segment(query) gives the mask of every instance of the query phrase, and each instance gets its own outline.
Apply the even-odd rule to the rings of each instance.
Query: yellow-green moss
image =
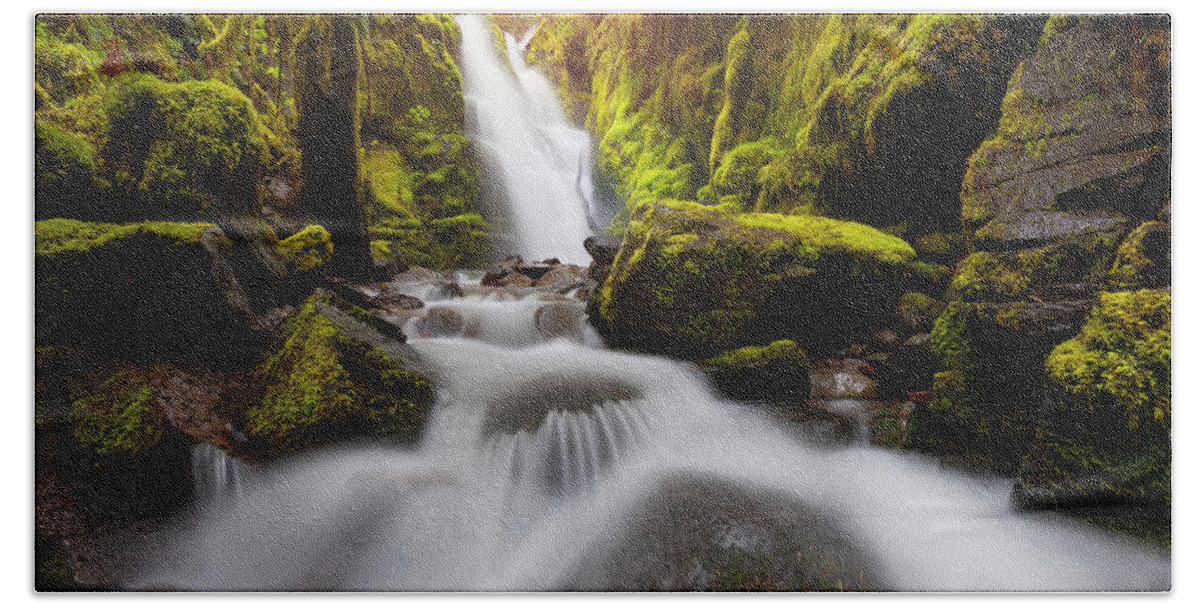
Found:
[[[1115,258],[1109,273],[1109,287],[1117,290],[1134,288],[1138,286],[1139,278],[1156,263],[1146,254],[1145,239],[1152,231],[1164,229],[1167,225],[1161,222],[1146,222],[1133,231],[1117,249]],[[1168,245],[1165,260],[1160,261],[1169,267],[1170,262],[1170,253]],[[1163,273],[1169,275],[1168,267]]]
[[[780,362],[797,367],[808,367],[808,361],[806,353],[792,340],[778,340],[766,346],[749,346],[724,352],[701,363],[705,365],[719,367],[759,367],[774,362]]]
[[[73,424],[75,437],[83,444],[102,454],[123,452],[136,453],[149,449],[159,440],[163,432],[162,413],[152,408],[153,391],[145,376],[135,368],[123,368],[104,381],[95,392],[77,399],[73,402],[70,417]]]
[[[279,242],[276,250],[292,270],[307,271],[327,266],[332,257],[333,251],[332,237],[328,230],[318,225],[309,225],[300,231]]]
[[[261,167],[267,157],[266,133],[250,100],[235,88],[213,81],[165,82],[146,74],[130,74],[114,80],[106,100],[106,111],[109,117],[106,158],[113,185],[129,199],[139,201],[139,206],[126,211],[146,215],[193,216],[210,209],[256,212],[261,198],[259,179]]]
[[[125,224],[98,223],[67,219],[52,219],[35,222],[35,256],[51,256],[63,253],[82,253],[94,248],[108,245],[118,240],[128,238],[140,233],[147,233],[172,241],[175,245],[198,244],[205,229],[215,228],[214,224],[165,222],[144,222]]]
[[[250,434],[268,442],[275,451],[284,452],[354,436],[383,436],[412,433],[419,429],[432,398],[432,386],[424,377],[405,368],[403,362],[344,333],[322,311],[320,307],[330,305],[330,296],[314,294],[283,325],[279,347],[255,371],[253,376],[266,386],[263,401],[246,412],[246,427]]]
[[[1067,391],[1091,399],[1108,398],[1125,407],[1131,428],[1143,422],[1156,421],[1168,426],[1171,410],[1171,295],[1160,291],[1141,290],[1134,292],[1107,292],[1101,294],[1100,301],[1083,325],[1079,335],[1057,346],[1046,360],[1045,367],[1050,377]]]

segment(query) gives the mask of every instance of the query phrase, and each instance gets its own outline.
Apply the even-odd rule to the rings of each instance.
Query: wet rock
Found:
[[[621,239],[608,235],[589,236],[584,242],[584,247],[593,258],[587,270],[587,276],[594,281],[601,283],[607,278],[609,270],[618,253],[621,243]]]
[[[452,337],[461,335],[465,328],[465,320],[461,313],[451,308],[434,306],[430,308],[423,318],[418,319],[416,326],[420,336],[425,338],[436,337]]]
[[[820,360],[812,364],[809,371],[811,386],[810,397],[815,400],[832,401],[843,399],[872,400],[876,397],[876,380],[863,371],[864,360],[848,358],[846,359],[828,359]]]
[[[871,590],[877,588],[874,577],[877,571],[867,552],[862,551],[828,514],[792,497],[687,474],[671,474],[637,501],[619,538],[608,538],[587,552],[591,559],[567,579],[566,589],[578,591],[728,591]]]
[[[424,302],[418,298],[389,289],[385,283],[382,290],[375,298],[376,304],[389,309],[412,310],[424,307]]]
[[[531,277],[526,274],[518,272],[511,272],[495,282],[494,285],[499,287],[514,288],[520,288],[533,287],[534,281]]]
[[[568,265],[558,265],[547,272],[534,284],[538,288],[563,293],[582,286],[590,282],[583,267]]]
[[[888,329],[879,331],[872,336],[872,340],[878,347],[887,349],[900,343],[900,336],[893,330]]]
[[[566,338],[577,341],[582,341],[582,330],[581,325],[584,315],[583,307],[578,303],[568,302],[554,302],[538,307],[534,315],[535,323],[541,335],[548,338]]]
[[[799,404],[807,401],[810,391],[808,363],[807,355],[794,341],[780,340],[764,347],[744,347],[699,362],[699,366],[708,376],[719,391],[730,399],[747,400],[759,400],[777,403]]]
[[[512,273],[519,266],[524,264],[522,256],[513,256],[489,267],[482,278],[480,284],[486,286],[499,286],[500,280]]]

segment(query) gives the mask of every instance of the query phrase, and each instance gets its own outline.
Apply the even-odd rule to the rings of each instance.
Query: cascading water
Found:
[[[243,476],[240,500],[218,514],[203,512],[172,537],[171,549],[151,557],[132,587],[213,590],[576,590],[752,588],[1023,591],[1169,590],[1170,556],[1155,548],[1053,515],[1016,512],[1008,503],[1010,480],[954,472],[924,458],[856,443],[832,444],[799,437],[759,411],[716,397],[698,370],[682,362],[604,350],[587,329],[581,302],[524,289],[484,289],[476,282],[462,285],[463,297],[432,282],[395,283],[393,289],[426,299],[423,316],[407,321],[411,362],[435,379],[439,395],[419,446],[412,450],[376,443],[316,453]],[[479,17],[463,17],[464,52],[480,87],[477,44],[490,43]],[[584,230],[576,226],[540,243],[534,255],[554,255],[576,247]],[[499,100],[502,109],[520,104],[517,90],[498,77],[484,80],[513,97]],[[559,221],[517,217],[530,235]],[[503,93],[495,90],[476,99],[483,104]]]
[[[512,247],[529,261],[557,257],[566,262],[586,264],[590,258],[581,245],[591,233],[588,217],[593,196],[591,146],[588,134],[572,125],[563,113],[554,90],[544,75],[526,66],[523,55],[525,41],[518,43],[510,36],[505,36],[507,59],[497,56],[493,31],[481,15],[461,15],[456,18],[462,32],[461,52],[464,95],[469,112],[468,133],[477,143],[484,158],[485,179],[501,186],[499,193],[513,220]]]
[[[246,466],[224,451],[206,443],[199,443],[192,449],[192,475],[195,493],[198,502],[202,507],[215,504],[227,504],[236,500],[241,493]]]

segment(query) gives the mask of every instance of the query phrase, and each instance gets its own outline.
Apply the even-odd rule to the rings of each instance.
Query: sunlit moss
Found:
[[[292,269],[300,271],[307,271],[327,266],[332,257],[333,251],[332,237],[327,229],[318,225],[309,225],[302,230],[279,242],[277,248],[278,253]]]
[[[1099,303],[1089,316],[1078,336],[1059,345],[1046,360],[1045,367],[1050,377],[1067,391],[1091,399],[1110,399],[1125,407],[1130,426],[1152,422],[1167,424],[1171,413],[1171,295],[1160,291],[1142,290],[1134,292],[1107,292],[1101,294]]]
[[[35,222],[35,254],[39,256],[50,256],[66,253],[83,253],[95,248],[105,246],[140,233],[148,233],[171,241],[176,244],[197,244],[206,229],[215,228],[213,224],[164,222],[145,222],[125,224],[117,224],[90,222],[68,219],[51,219]]]
[[[126,452],[135,453],[144,451],[154,446],[163,434],[162,412],[155,409],[151,404],[154,393],[145,374],[135,368],[129,367],[120,370],[108,378],[92,393],[75,400],[72,405],[70,419],[75,426],[74,435],[81,443],[101,454]]]

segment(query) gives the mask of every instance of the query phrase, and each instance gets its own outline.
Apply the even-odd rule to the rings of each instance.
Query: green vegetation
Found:
[[[257,369],[253,375],[267,387],[262,402],[246,411],[246,426],[250,434],[269,443],[274,451],[285,452],[355,436],[411,436],[420,428],[432,399],[431,384],[424,377],[405,368],[403,362],[344,333],[322,311],[322,306],[331,306],[328,295],[313,295],[284,322],[278,348]]]
[[[106,112],[109,117],[105,155],[107,172],[116,190],[128,201],[136,201],[138,206],[120,210],[132,217],[197,217],[215,211],[238,213],[257,211],[261,197],[259,182],[267,152],[263,127],[249,99],[235,88],[213,81],[166,83],[150,75],[134,74],[114,80],[106,99]]]
[[[329,232],[324,227],[316,225],[309,225],[300,231],[279,242],[277,248],[278,252],[290,268],[299,271],[307,271],[326,266],[332,257],[333,245]]]
[[[74,436],[84,445],[93,449],[99,454],[105,454],[122,452],[135,453],[147,450],[157,442],[163,433],[162,412],[153,406],[153,391],[145,374],[135,368],[127,367],[120,370],[102,382],[95,392],[78,398],[72,404],[70,419],[75,426]]]
[[[108,245],[114,241],[131,237],[140,233],[150,234],[170,241],[175,244],[196,244],[205,230],[216,226],[209,224],[165,222],[144,222],[124,224],[97,223],[66,219],[54,219],[35,222],[35,256],[52,256],[64,253],[84,253],[94,248]]]
[[[1151,289],[1133,292],[1102,292],[1098,305],[1084,324],[1078,336],[1059,345],[1046,360],[1046,370],[1051,378],[1069,392],[1090,400],[1109,399],[1125,407],[1130,427],[1151,421],[1168,426],[1171,408],[1171,296]]]

